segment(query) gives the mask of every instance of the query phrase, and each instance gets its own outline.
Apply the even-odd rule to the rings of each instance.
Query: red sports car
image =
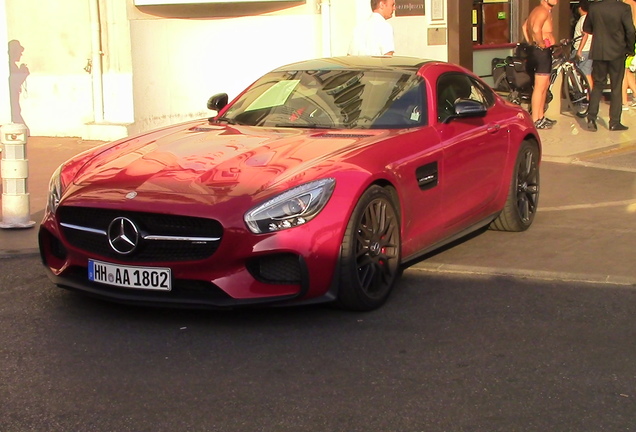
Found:
[[[123,139],[80,154],[60,166],[51,178],[49,202],[38,234],[42,259],[52,281],[59,286],[109,300],[135,304],[202,307],[234,307],[252,305],[293,305],[330,301],[354,311],[378,308],[388,298],[404,264],[485,225],[497,230],[522,231],[531,226],[537,209],[539,190],[540,139],[527,112],[502,100],[480,79],[462,67],[438,61],[401,57],[341,57],[305,61],[285,66],[264,75],[228,104],[227,94],[214,95],[207,104],[218,115]]]

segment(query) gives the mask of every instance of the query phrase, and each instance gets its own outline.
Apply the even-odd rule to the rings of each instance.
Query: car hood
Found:
[[[253,196],[278,185],[282,189],[317,178],[326,177],[339,168],[345,155],[388,135],[391,131],[381,130],[359,130],[354,133],[350,130],[331,130],[282,128],[274,129],[252,127],[211,125],[206,122],[179,128],[172,128],[130,139],[111,146],[86,162],[75,176],[74,184],[80,188],[145,192],[152,192],[164,194],[200,194],[235,196],[244,195]]]

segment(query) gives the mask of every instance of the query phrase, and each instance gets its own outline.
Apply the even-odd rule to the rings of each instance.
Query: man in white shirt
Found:
[[[348,52],[349,55],[371,56],[380,56],[384,55],[391,56],[395,53],[393,30],[387,20],[392,17],[395,10],[395,0],[371,0],[370,3],[373,12],[368,19],[358,25],[354,30],[354,34]]]
[[[573,38],[574,42],[573,47],[576,51],[577,61],[577,65],[586,76],[591,89],[593,82],[591,75],[592,71],[592,60],[589,59],[589,53],[591,46],[593,35],[583,32],[583,26],[589,10],[589,0],[579,0],[579,4],[578,9],[580,17],[575,26],[574,34]]]

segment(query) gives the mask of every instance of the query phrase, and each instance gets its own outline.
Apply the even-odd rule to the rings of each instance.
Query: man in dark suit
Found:
[[[632,20],[631,7],[620,0],[605,0],[592,3],[582,31],[593,35],[593,39],[590,52],[590,57],[593,61],[592,71],[593,87],[590,99],[590,105],[587,120],[589,131],[597,131],[596,119],[598,115],[600,102],[604,85],[609,73],[611,93],[609,129],[615,131],[627,130],[629,128],[621,124],[622,104],[622,84],[625,68],[625,59],[627,55],[633,55],[636,38],[636,30]]]

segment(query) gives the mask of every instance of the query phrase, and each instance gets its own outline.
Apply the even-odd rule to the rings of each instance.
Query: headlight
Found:
[[[61,199],[62,193],[62,186],[61,175],[62,165],[60,165],[55,171],[52,175],[49,184],[49,190],[47,206],[50,212],[55,213]]]
[[[273,232],[291,228],[306,223],[315,217],[324,207],[332,194],[335,184],[335,179],[327,178],[302,185],[289,190],[271,199],[246,213],[244,219],[250,230],[255,234]]]

